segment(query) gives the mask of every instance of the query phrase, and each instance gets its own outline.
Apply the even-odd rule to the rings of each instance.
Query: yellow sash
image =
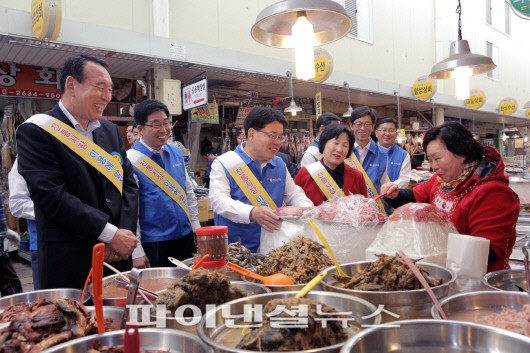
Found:
[[[174,178],[161,167],[161,166],[141,152],[130,148],[127,152],[127,156],[133,165],[152,181],[178,204],[185,212],[190,223],[192,224],[187,204],[188,204],[186,193]]]
[[[340,197],[344,197],[344,192],[333,179],[322,163],[319,161],[305,166],[312,178],[326,197],[329,200],[333,199],[333,196],[336,195]]]
[[[228,171],[239,187],[251,203],[253,205],[257,207],[263,206],[267,206],[274,210],[278,208],[273,200],[253,173],[240,156],[235,151],[230,151],[218,157],[219,160]]]
[[[103,175],[122,193],[123,185],[123,169],[121,165],[121,154],[112,155],[105,151],[99,146],[80,133],[70,126],[51,116],[44,114],[37,114],[27,119],[25,123],[33,123],[52,135],[69,148],[84,160],[99,171]]]
[[[346,159],[345,162],[347,164],[351,167],[355,168],[360,171],[363,175],[367,185],[368,189],[369,197],[370,195],[373,199],[379,195],[373,183],[367,174],[362,165],[353,151],[352,152],[350,158]],[[376,201],[382,213],[386,213],[385,208],[380,198],[378,200]],[[352,163],[353,160],[353,165]]]

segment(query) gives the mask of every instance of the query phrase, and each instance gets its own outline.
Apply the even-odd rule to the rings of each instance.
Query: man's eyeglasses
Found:
[[[166,120],[161,124],[157,121],[151,124],[142,124],[142,125],[154,128],[154,129],[167,128],[171,126],[171,123],[168,121]]]
[[[287,136],[283,135],[277,135],[269,132],[258,130],[255,131],[263,133],[265,134],[272,140],[283,142],[286,140]]]
[[[366,123],[358,122],[354,122],[353,125],[354,127],[359,128],[363,127],[364,126],[366,128],[370,128],[374,125],[371,123],[364,122]]]
[[[397,132],[397,130],[395,129],[378,129],[377,131],[381,133],[382,134],[392,134]]]

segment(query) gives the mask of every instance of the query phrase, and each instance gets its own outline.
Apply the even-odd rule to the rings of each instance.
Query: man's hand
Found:
[[[149,260],[148,260],[147,256],[143,256],[135,259],[133,259],[133,267],[138,269],[149,268],[150,266]]]
[[[399,188],[396,183],[388,182],[382,185],[380,190],[380,194],[386,194],[385,197],[390,199],[394,199],[398,196],[399,192]]]
[[[281,219],[274,212],[271,208],[264,206],[254,207],[250,214],[250,220],[254,221],[267,231],[271,232],[279,230],[281,226]]]
[[[133,251],[137,246],[138,240],[134,234],[130,230],[122,229],[118,229],[115,234],[110,243],[111,252],[109,260],[113,262],[126,259],[131,255]]]
[[[6,233],[6,237],[9,241],[17,246],[20,246],[20,235],[16,232],[10,229],[8,229]]]

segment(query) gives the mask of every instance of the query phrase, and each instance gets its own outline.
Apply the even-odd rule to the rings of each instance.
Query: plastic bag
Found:
[[[448,237],[448,233],[458,233],[452,222],[446,217],[444,213],[437,209],[432,204],[418,203],[410,203],[396,209],[388,219],[366,251],[366,259],[371,260],[376,259],[376,254],[394,255],[399,250],[403,250],[406,255],[412,258],[422,258],[427,262],[435,263],[444,266],[446,265]]]
[[[304,212],[301,218],[303,220],[310,218],[330,222],[347,224],[355,228],[360,229],[367,225],[376,224],[385,221],[386,216],[380,212],[376,202],[372,199],[367,198],[362,195],[350,195],[345,197],[336,197],[323,203],[309,211]]]
[[[297,219],[283,219],[280,230],[272,232],[269,232],[261,228],[260,246],[257,252],[259,254],[267,255],[271,251],[289,242],[294,240],[299,237],[303,236],[304,230],[304,223],[303,223]]]
[[[335,255],[339,263],[344,263],[364,261],[366,248],[372,243],[382,224],[387,219],[385,215],[380,213],[376,202],[361,195],[351,195],[341,198],[337,197],[331,200],[325,202],[312,210],[305,212],[300,219],[305,222],[307,218],[311,218],[322,232]],[[306,223],[304,232],[305,236],[320,242],[310,225]]]

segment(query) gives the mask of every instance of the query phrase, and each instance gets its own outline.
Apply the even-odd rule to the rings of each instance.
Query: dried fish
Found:
[[[278,309],[282,308],[275,318],[271,319],[270,315],[266,315],[261,326],[253,328],[244,336],[236,348],[251,351],[264,351],[268,352],[273,351],[277,352],[284,351],[302,351],[330,346],[344,341],[349,337],[348,333],[339,320],[335,320],[335,318],[342,317],[335,309],[325,304],[304,298],[293,298],[272,299],[268,302],[263,309],[265,313],[278,313]],[[308,307],[307,315],[308,319],[307,323],[302,327],[295,325],[290,326],[278,327],[278,323],[271,324],[272,321],[276,319],[293,320],[287,311],[292,310],[296,310],[303,305]],[[333,315],[334,320],[330,320],[324,325],[320,318],[326,319],[331,315]]]
[[[270,252],[263,261],[262,265],[258,268],[256,272],[264,276],[271,275],[275,273],[282,273],[292,278],[296,285],[306,283],[318,274],[322,270],[332,265],[333,263],[329,256],[323,253],[324,247],[319,243],[306,238],[300,237]]]
[[[243,297],[247,295],[240,287],[231,285],[229,279],[224,275],[199,268],[180,278],[176,282],[173,286],[160,294],[156,300],[156,304],[165,304],[168,310],[173,313],[179,306],[188,304],[197,306],[204,314],[207,304],[220,304]],[[192,316],[192,310],[187,308],[184,312],[184,316]]]
[[[352,277],[348,276],[333,275],[343,288],[366,291],[401,291],[408,290],[423,289],[422,285],[411,270],[400,256],[377,255],[378,259],[373,262],[360,273],[355,273]],[[427,271],[418,267],[430,286],[433,287],[442,284],[442,279],[430,277]],[[421,260],[417,258],[414,262]]]

